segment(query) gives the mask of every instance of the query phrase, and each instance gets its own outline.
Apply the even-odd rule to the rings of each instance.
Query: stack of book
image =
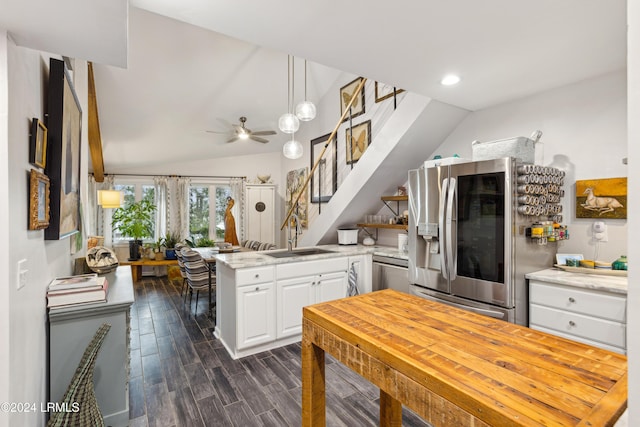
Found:
[[[57,307],[80,304],[106,302],[107,298],[108,283],[106,278],[93,273],[94,274],[88,274],[65,277],[56,278],[49,284],[47,292],[47,307]]]

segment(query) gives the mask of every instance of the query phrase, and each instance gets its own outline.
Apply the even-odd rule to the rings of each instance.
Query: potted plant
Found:
[[[185,241],[189,247],[193,248],[196,247],[200,248],[201,247],[214,247],[216,242],[206,237],[201,237],[195,240],[192,236],[191,240],[189,239],[185,239]]]
[[[136,260],[140,259],[140,247],[142,244],[142,239],[152,237],[153,232],[155,206],[150,199],[143,199],[143,200],[115,210],[112,217],[112,225],[113,229],[119,231],[125,237],[130,237],[129,246],[130,255],[129,260]]]
[[[164,246],[165,248],[164,238],[158,238],[153,244],[154,258],[159,261],[164,259],[163,248]]]
[[[165,254],[165,259],[177,259],[175,251],[175,245],[180,242],[180,238],[178,234],[170,232],[167,232],[164,238]]]

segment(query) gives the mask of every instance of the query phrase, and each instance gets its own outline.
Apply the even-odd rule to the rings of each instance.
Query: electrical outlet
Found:
[[[607,242],[608,240],[607,226],[606,225],[603,221],[596,221],[593,225],[593,240],[596,242]]]
[[[25,286],[27,282],[27,276],[28,270],[26,269],[27,259],[23,259],[18,261],[17,270],[17,281],[16,286],[18,290]]]

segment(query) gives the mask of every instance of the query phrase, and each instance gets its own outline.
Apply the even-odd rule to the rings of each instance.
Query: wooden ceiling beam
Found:
[[[92,62],[88,62],[88,130],[89,150],[91,155],[94,177],[97,182],[104,182],[104,165],[100,130],[98,110],[97,99]]]

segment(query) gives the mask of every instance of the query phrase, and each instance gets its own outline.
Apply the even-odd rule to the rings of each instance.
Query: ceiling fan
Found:
[[[234,142],[240,139],[243,140],[250,139],[262,143],[266,143],[270,142],[265,138],[260,137],[262,136],[273,135],[277,134],[274,130],[253,131],[245,126],[247,118],[243,116],[239,118],[240,124],[233,124],[233,136],[225,142],[229,143]],[[219,133],[221,132],[207,131],[214,133]]]

